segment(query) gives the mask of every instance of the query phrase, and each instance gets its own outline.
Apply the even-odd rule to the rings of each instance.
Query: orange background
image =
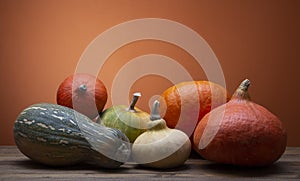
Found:
[[[0,0],[0,78],[1,82],[0,127],[0,145],[13,145],[13,123],[20,112],[26,107],[34,103],[43,102],[55,103],[56,97],[56,91],[61,81],[74,72],[79,58],[89,43],[101,33],[111,27],[123,22],[139,18],[163,18],[179,22],[191,28],[206,40],[217,56],[224,72],[227,89],[231,94],[244,78],[249,78],[252,82],[250,93],[254,101],[266,107],[281,119],[288,131],[288,146],[300,146],[299,83],[299,33],[300,1],[283,0],[279,1],[267,0],[236,0],[224,1],[214,0],[210,1],[158,0],[122,0],[118,1],[90,0],[18,0]],[[179,47],[165,42],[152,40],[133,42],[119,49],[109,57],[98,76],[110,92],[112,81],[117,72],[125,63],[138,56],[151,53],[166,55],[176,60],[186,68],[195,80],[207,79],[205,75],[192,56]],[[141,91],[143,95],[137,106],[149,112],[148,101],[153,95],[160,93],[173,84],[166,78],[154,75],[148,75],[135,82],[130,91]],[[110,97],[106,107],[111,105]]]

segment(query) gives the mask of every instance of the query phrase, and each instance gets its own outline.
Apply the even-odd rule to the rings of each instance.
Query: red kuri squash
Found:
[[[234,94],[229,102],[213,110],[204,116],[204,117],[199,123],[195,130],[193,147],[203,158],[220,163],[244,166],[263,166],[271,164],[280,158],[285,150],[287,142],[287,134],[280,120],[272,113],[262,106],[251,101],[248,91],[250,82],[247,78],[241,84]]]
[[[99,112],[103,112],[102,111],[107,101],[107,91],[102,81],[95,77],[91,75],[83,73],[79,73],[70,76],[65,79],[60,85],[57,91],[57,103],[60,105],[75,109],[77,111],[87,116],[91,119],[93,119],[98,116]]]

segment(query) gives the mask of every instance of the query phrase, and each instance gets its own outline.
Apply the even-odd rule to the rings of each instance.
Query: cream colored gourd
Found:
[[[135,162],[143,166],[153,168],[157,168],[164,169],[177,167],[184,164],[188,158],[190,154],[191,150],[191,143],[188,136],[183,132],[179,130],[175,129],[171,129],[166,126],[165,120],[161,118],[158,111],[159,107],[159,101],[155,101],[151,112],[150,119],[151,120],[148,124],[148,130],[140,135],[133,144],[132,149],[132,157]]]

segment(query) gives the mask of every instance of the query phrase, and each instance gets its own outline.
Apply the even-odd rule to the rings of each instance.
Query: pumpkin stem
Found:
[[[153,104],[152,109],[150,115],[150,120],[152,121],[156,120],[161,119],[161,117],[159,113],[159,106],[160,104],[158,100],[155,100]]]
[[[141,96],[141,93],[139,92],[135,93],[134,92],[132,100],[130,104],[129,109],[131,111],[135,111],[135,106],[139,97]]]
[[[78,88],[77,90],[79,90],[77,91],[83,93],[87,91],[87,86],[85,84],[81,84]]]
[[[248,89],[250,85],[250,80],[246,79],[240,84],[240,85],[235,92],[232,97],[233,100],[234,98],[237,99],[250,100],[250,96],[248,92]]]
[[[240,84],[239,89],[240,89],[244,91],[247,91],[250,85],[250,80],[248,79],[246,79]]]

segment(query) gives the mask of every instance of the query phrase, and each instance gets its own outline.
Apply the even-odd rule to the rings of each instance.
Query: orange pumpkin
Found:
[[[248,91],[248,86],[250,85],[250,81],[246,79],[241,84],[234,94],[229,102],[213,110],[205,116],[198,125],[194,133],[194,139],[193,148],[205,159],[220,163],[247,166],[263,166],[271,164],[280,158],[285,150],[287,142],[287,134],[280,120],[273,114],[265,108],[251,101]]]
[[[72,108],[81,113],[85,115],[91,119],[93,119],[98,116],[99,112],[103,112],[102,111],[107,101],[107,91],[102,81],[95,77],[91,75],[83,73],[79,73],[70,76],[65,79],[60,85],[57,91],[57,104],[71,108]]]
[[[188,135],[191,136],[197,124],[202,118],[206,114],[212,109],[221,105],[227,102],[229,97],[227,93],[226,89],[218,84],[208,81],[191,81],[180,83],[169,88],[161,95],[160,101],[162,104],[160,113],[165,113],[164,118],[166,122],[168,127],[173,128],[179,129],[183,131]]]

